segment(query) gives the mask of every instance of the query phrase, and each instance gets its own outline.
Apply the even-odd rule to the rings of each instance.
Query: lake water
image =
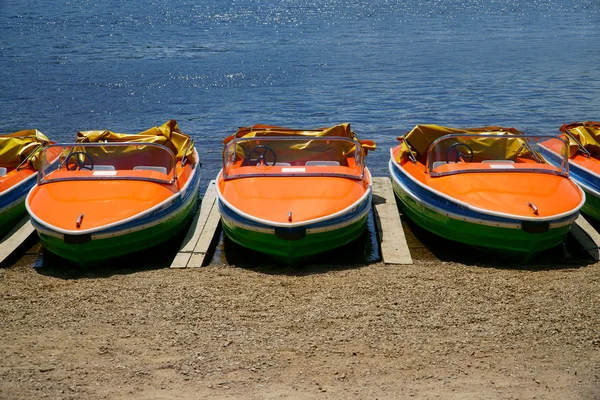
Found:
[[[435,123],[453,126],[510,125],[532,134],[555,133],[563,122],[600,119],[600,1],[390,0],[290,0],[276,1],[242,0],[176,1],[172,0],[104,1],[31,1],[0,0],[0,132],[37,128],[57,141],[72,141],[78,130],[107,129],[119,132],[137,132],[175,118],[183,131],[195,137],[203,165],[203,189],[220,169],[221,139],[239,127],[262,122],[293,127],[320,127],[348,121],[361,138],[377,140],[379,148],[367,158],[374,175],[385,175],[390,146],[396,145],[395,137],[419,123]]]

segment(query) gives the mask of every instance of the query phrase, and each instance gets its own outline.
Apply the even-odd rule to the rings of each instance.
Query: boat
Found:
[[[527,262],[538,253],[562,243],[585,200],[585,193],[570,179],[566,155],[567,141],[557,139],[564,149],[562,162],[556,166],[548,164],[539,153],[539,144],[553,136],[529,136],[516,129],[495,126],[463,129],[432,125],[418,125],[399,138],[400,144],[391,149],[389,167],[394,190],[406,215],[422,228],[444,238],[492,251],[508,260]]]
[[[37,171],[39,164],[39,155],[42,148],[50,144],[50,140],[44,134],[37,130],[31,129],[0,135],[0,238],[4,237],[20,220],[26,216],[25,199],[28,192],[36,183]],[[47,153],[51,157],[50,162],[56,158],[56,154]]]
[[[313,256],[349,243],[361,236],[365,229],[372,201],[372,182],[370,173],[365,164],[365,157],[368,151],[376,149],[375,142],[358,139],[349,124],[345,123],[326,128],[304,130],[265,125],[257,125],[241,128],[224,140],[222,168],[217,177],[217,200],[225,235],[234,242],[242,246],[265,254],[277,261],[293,266],[298,266]]]
[[[78,132],[75,143],[54,144],[42,150],[42,164],[38,172],[37,186],[30,191],[26,200],[27,211],[45,249],[61,257],[83,266],[99,263],[152,247],[169,239],[184,227],[195,210],[200,178],[198,155],[192,139],[180,131],[176,121],[171,120],[161,126],[152,128],[138,134],[124,134],[107,131],[90,131]],[[59,149],[58,164],[44,163],[44,152]]]
[[[561,143],[564,139],[569,142],[568,157],[570,176],[584,191],[586,195],[586,200],[581,210],[585,214],[600,221],[600,122],[587,121],[565,124],[560,128],[562,141],[554,138],[541,143],[541,153],[549,163],[555,165],[562,162]]]

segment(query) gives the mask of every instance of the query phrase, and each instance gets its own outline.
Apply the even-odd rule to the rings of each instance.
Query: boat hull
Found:
[[[24,203],[24,196],[18,203],[13,206],[4,209],[0,211],[0,238],[3,238],[15,225],[19,221],[27,214]]]
[[[518,219],[498,218],[468,210],[461,214],[460,207],[456,207],[450,211],[422,198],[416,190],[411,190],[411,182],[403,173],[399,167],[390,161],[390,171],[392,178],[394,191],[400,202],[402,208],[408,217],[424,229],[444,238],[477,247],[482,247],[498,251],[507,256],[526,261],[537,253],[556,246],[563,242],[570,229],[571,223],[579,215],[576,209],[572,214],[549,222],[545,228],[543,224],[532,224]],[[449,203],[448,199],[444,199],[445,204]]]
[[[37,230],[42,244],[45,249],[63,258],[84,266],[101,262],[153,247],[170,239],[184,228],[192,214],[197,196],[195,198],[185,207],[175,212],[164,221],[154,226],[129,233],[118,234],[112,237],[94,238],[85,243],[67,243],[64,237],[45,232],[43,228],[34,224]]]
[[[224,233],[234,242],[243,247],[266,254],[277,261],[291,265],[296,265],[316,255],[342,246],[358,239],[365,230],[372,201],[372,194],[370,186],[365,195],[355,205],[345,212],[317,222],[289,228],[271,225],[266,221],[253,220],[242,215],[222,200],[218,200],[218,204]]]
[[[17,185],[16,185],[0,195],[0,238],[4,237],[15,225],[19,221],[27,215],[25,204],[25,199],[29,190],[36,184],[36,175],[34,174],[26,178]]]
[[[268,255],[275,260],[292,265],[294,265],[318,254],[340,247],[353,241],[360,237],[365,229],[367,221],[367,216],[342,229],[335,229],[331,231],[318,233],[308,234],[300,240],[287,240],[276,237],[274,233],[253,231],[236,224],[231,220],[222,218],[223,226],[224,231],[228,238],[239,245]]]
[[[45,249],[61,257],[83,266],[91,265],[103,262],[153,247],[169,240],[186,226],[194,212],[196,207],[200,177],[198,166],[196,166],[188,187],[181,195],[174,198],[168,203],[157,209],[120,225],[113,226],[109,229],[96,231],[88,235],[70,235],[61,233],[44,226],[32,217],[32,223],[38,232],[42,244]]]
[[[588,168],[580,164],[575,160],[569,159],[569,170],[571,178],[578,184],[585,193],[586,197],[586,201],[581,210],[585,214],[590,216],[595,219],[600,221],[600,175]],[[549,163],[553,165],[558,166],[562,160],[560,155],[553,151],[551,142],[546,144],[542,143],[540,146],[540,152]],[[594,158],[588,159],[582,161],[595,168],[600,172],[600,162]]]
[[[586,194],[586,202],[582,208],[582,212],[587,215],[588,215],[596,220],[600,221],[600,198],[597,192],[594,193],[583,188],[583,189]]]

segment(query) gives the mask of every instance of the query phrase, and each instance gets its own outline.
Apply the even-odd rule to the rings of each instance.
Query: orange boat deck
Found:
[[[218,181],[218,191],[227,202],[241,212],[253,217],[277,223],[296,222],[304,222],[331,215],[349,207],[361,198],[366,192],[370,184],[370,175],[367,172],[362,180],[331,176],[291,176],[283,174],[282,176],[265,176],[247,177],[226,180],[220,173]],[[348,167],[306,167],[308,171],[313,169],[325,168],[329,171]],[[292,221],[289,221],[288,216],[292,212]],[[256,169],[261,167],[241,167]]]
[[[182,168],[179,161],[176,168],[177,179],[172,184],[153,182],[145,179],[168,180],[168,175],[157,171],[139,170],[92,171],[85,170],[77,171],[56,170],[52,173],[52,177],[60,180],[51,181],[34,188],[28,198],[28,207],[37,219],[51,226],[64,230],[71,231],[95,229],[119,222],[137,215],[163,202],[178,192],[190,178],[194,170],[189,163]],[[76,224],[81,215],[83,215],[80,227]]]
[[[426,168],[420,161],[415,164],[406,158],[399,163],[401,168],[420,184],[452,199],[478,209],[521,217],[549,217],[570,212],[582,204],[584,195],[578,187],[567,177],[556,174],[532,171],[533,169],[553,171],[557,169],[549,165],[526,162],[517,164],[517,169],[511,170],[510,166],[498,164],[496,168],[493,163],[452,163],[439,166],[436,171],[450,172],[455,171],[467,171],[453,174],[438,176],[432,176],[426,173]],[[396,156],[398,152],[398,147],[393,150],[392,155]],[[532,204],[538,209],[538,214],[534,214]],[[477,172],[468,171],[477,168]]]
[[[18,171],[15,168],[11,169],[7,168],[7,174],[0,176],[0,193],[4,192],[21,182],[37,172],[31,168],[25,168]]]

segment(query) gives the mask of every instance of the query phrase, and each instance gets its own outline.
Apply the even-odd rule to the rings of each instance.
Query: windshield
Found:
[[[59,180],[136,180],[147,180],[162,183],[173,183],[175,179],[174,157],[172,152],[166,147],[159,144],[147,143],[82,143],[78,144],[59,144],[46,147],[42,152],[40,158],[40,166],[38,174],[38,185]],[[53,158],[58,154],[57,159]]]
[[[561,139],[562,148],[559,154],[558,167],[550,166],[538,151],[540,143],[557,137],[548,135],[542,136],[519,135],[477,134],[453,135],[455,134],[442,137],[433,142],[428,151],[427,169],[431,176],[439,176],[458,173],[479,172],[507,172],[532,171],[568,175],[568,153],[567,142]]]
[[[253,176],[339,176],[359,179],[363,179],[364,161],[364,154],[361,145],[357,142],[350,139],[340,138],[281,137],[262,137],[260,138],[242,138],[233,140],[226,145],[223,151],[223,175],[225,179],[229,179]]]

